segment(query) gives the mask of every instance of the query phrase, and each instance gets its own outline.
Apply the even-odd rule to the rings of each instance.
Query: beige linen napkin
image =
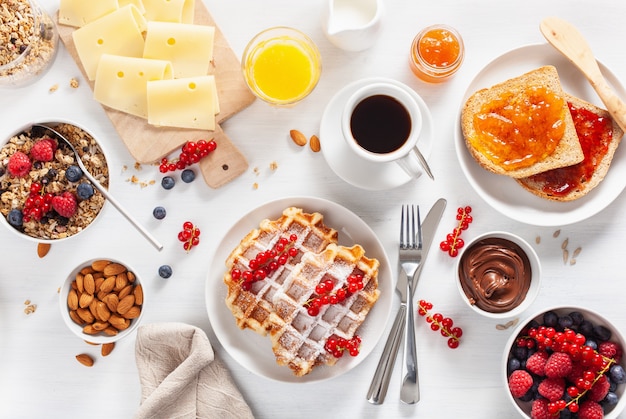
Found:
[[[214,352],[204,331],[196,327],[181,323],[159,323],[139,326],[135,349],[136,360],[142,390],[141,405],[135,415],[135,419],[160,418],[253,418],[251,411],[232,379],[229,372],[222,363],[214,358]]]

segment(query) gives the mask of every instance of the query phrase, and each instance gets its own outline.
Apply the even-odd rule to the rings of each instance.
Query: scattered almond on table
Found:
[[[307,139],[303,133],[297,130],[293,129],[291,130],[290,131],[290,136],[292,140],[295,144],[299,146],[303,146],[307,144]]]
[[[92,367],[94,364],[94,360],[90,355],[86,354],[82,354],[76,355],[76,360],[83,365],[88,367]]]
[[[38,243],[37,250],[38,257],[41,258],[45,257],[48,253],[51,247],[51,244],[49,243]]]

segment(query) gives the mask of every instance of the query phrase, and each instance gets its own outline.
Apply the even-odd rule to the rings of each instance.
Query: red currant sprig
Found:
[[[260,252],[252,259],[248,263],[249,270],[242,271],[236,268],[232,269],[230,273],[231,277],[234,281],[240,281],[240,285],[243,290],[249,291],[254,282],[261,281],[269,276],[281,266],[286,264],[291,256],[293,259],[298,253],[298,249],[293,246],[297,239],[297,235],[293,234],[289,238],[281,237],[277,242],[272,249]]]
[[[329,352],[336,358],[342,358],[344,351],[348,351],[349,355],[354,357],[358,355],[361,342],[361,338],[357,335],[356,335],[350,340],[343,338],[333,334],[329,338],[325,344],[325,349]]]
[[[458,256],[459,251],[465,244],[462,238],[460,237],[463,230],[468,230],[469,224],[473,221],[473,217],[470,214],[472,209],[469,205],[464,207],[459,207],[457,211],[456,219],[458,222],[457,227],[451,233],[446,236],[446,240],[440,243],[440,249],[445,252],[446,252],[452,257]]]
[[[49,193],[46,193],[44,189],[40,183],[33,182],[30,187],[30,191],[29,196],[26,200],[23,212],[24,217],[24,221],[28,222],[32,220],[36,221],[40,221],[42,217],[50,211],[53,194]]]
[[[205,141],[207,140],[200,140],[196,142],[189,141],[182,146],[181,151],[177,159],[169,160],[165,158],[162,159],[159,166],[159,171],[162,173],[172,172],[178,170],[182,170],[191,165],[198,162],[212,152],[217,148],[217,143],[213,140]]]
[[[200,229],[196,227],[192,222],[186,221],[183,225],[183,230],[178,233],[178,240],[183,243],[183,247],[188,253],[193,247],[198,245],[200,240],[199,237],[201,233]]]
[[[363,274],[350,274],[347,279],[347,284],[338,289],[333,294],[334,285],[333,281],[329,279],[321,282],[315,287],[315,293],[304,305],[309,315],[313,317],[317,316],[321,308],[326,305],[338,304],[342,302],[351,295],[363,289]]]
[[[423,300],[419,300],[418,313],[421,316],[426,316],[426,320],[430,325],[431,330],[435,331],[440,330],[442,336],[448,338],[447,344],[452,350],[458,347],[460,343],[460,339],[463,333],[461,327],[453,327],[453,320],[448,317],[444,317],[441,313],[430,314],[429,310],[433,307],[432,303]]]

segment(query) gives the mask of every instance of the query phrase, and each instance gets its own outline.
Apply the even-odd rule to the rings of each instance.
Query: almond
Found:
[[[77,315],[85,322],[89,324],[93,323],[95,319],[91,312],[87,309],[83,308],[78,308],[76,311]]]
[[[115,346],[115,344],[113,341],[112,343],[108,343],[102,344],[101,349],[101,355],[104,356],[108,356],[113,350]]]
[[[76,287],[79,293],[83,293],[84,291],[84,274],[80,273],[78,274],[77,274],[75,279]]]
[[[123,317],[127,319],[134,319],[138,317],[141,313],[141,309],[139,306],[135,305],[128,310],[123,314]]]
[[[136,279],[136,277],[134,273],[130,271],[128,271],[127,274],[128,280],[130,283],[134,283]]]
[[[290,130],[290,136],[294,143],[299,146],[303,146],[307,144],[307,140],[303,133],[297,130]]]
[[[91,325],[97,332],[105,330],[106,328],[110,326],[108,322],[95,322]]]
[[[111,313],[109,309],[105,303],[101,301],[98,301],[96,305],[96,311],[98,315],[99,318],[103,321],[108,321],[110,317]]]
[[[41,258],[45,257],[48,253],[51,247],[51,244],[49,243],[38,243],[37,250],[38,257]]]
[[[85,321],[77,314],[76,310],[73,310],[69,312],[69,314],[70,318],[77,324],[81,326],[85,325]]]
[[[91,268],[95,271],[101,272],[104,271],[105,267],[112,263],[108,260],[96,260],[91,264]]]
[[[104,282],[104,278],[101,276],[96,278],[94,275],[95,291],[99,291],[101,288],[102,283]]]
[[[125,330],[130,324],[130,320],[126,319],[115,314],[112,314],[109,320],[109,323],[115,328],[119,330]]]
[[[79,298],[79,307],[83,308],[87,308],[91,304],[95,297],[91,294],[86,293],[82,293]]]
[[[108,309],[112,312],[116,312],[117,310],[117,306],[119,302],[118,296],[114,294],[108,294],[103,300],[103,301],[107,306]]]
[[[88,367],[92,367],[94,365],[94,361],[92,357],[87,354],[78,354],[80,355],[76,355],[76,357],[77,361],[83,365]]]
[[[121,274],[116,275],[115,281],[115,285],[114,289],[115,291],[119,291],[126,287],[128,284],[128,280],[127,276],[125,272],[119,273]]]
[[[71,310],[75,310],[78,308],[79,302],[78,295],[76,291],[72,289],[72,290],[69,291],[67,300],[68,308]]]
[[[107,335],[110,336],[114,336],[118,334],[118,330],[115,328],[111,326],[102,331]]]
[[[115,276],[111,276],[106,278],[103,282],[100,287],[100,291],[107,293],[111,292],[115,286],[116,278]]]
[[[84,275],[91,273],[93,274],[94,270],[91,266],[89,266],[82,268],[80,272],[83,276]]]
[[[84,326],[82,332],[89,335],[94,335],[99,333],[99,329],[98,331],[92,324],[88,324]]]
[[[91,294],[95,294],[95,281],[92,274],[88,274],[84,276],[84,289],[86,293]]]
[[[133,295],[135,296],[135,304],[138,305],[142,305],[143,303],[143,289],[141,284],[137,284],[139,285],[136,285],[133,291]]]
[[[117,307],[117,313],[124,315],[130,308],[134,306],[135,302],[135,299],[134,295],[127,295],[119,301],[119,303]]]
[[[108,276],[117,275],[127,270],[125,266],[121,264],[117,263],[110,263],[105,266],[103,270],[104,274],[108,277]]]
[[[120,300],[132,293],[133,287],[132,285],[128,285],[118,292],[118,297]]]
[[[321,144],[319,139],[320,138],[315,135],[312,135],[309,142],[310,147],[313,152],[319,152],[321,149]]]

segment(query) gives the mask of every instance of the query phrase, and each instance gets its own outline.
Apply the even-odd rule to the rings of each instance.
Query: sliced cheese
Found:
[[[213,49],[215,28],[211,26],[165,22],[155,22],[149,21],[147,27],[143,54],[143,58],[161,59],[171,61],[175,70],[174,77],[179,78],[206,75],[210,67],[210,63],[213,58]]]
[[[78,55],[87,75],[90,80],[94,80],[96,75],[99,60],[102,54],[109,54],[138,57],[142,57],[144,45],[144,39],[142,33],[146,28],[147,23],[137,7],[130,4],[89,23],[74,31],[72,35]]]
[[[60,0],[58,19],[59,23],[70,26],[80,27],[118,9],[118,0]]]
[[[195,77],[156,81],[149,81],[147,89],[148,111],[148,123],[153,125],[206,130],[215,130],[215,122],[217,90],[214,75],[208,75]]]
[[[143,15],[145,12],[145,8],[142,0],[118,0],[118,3],[120,8],[125,6],[129,4],[134,4]]]
[[[148,21],[160,21],[184,23],[193,23],[194,19],[194,0],[143,0],[145,11],[145,16]]]
[[[100,59],[94,85],[94,98],[102,104],[114,109],[144,118],[148,118],[147,93],[147,85],[148,81],[171,79],[173,75],[172,66],[169,61],[120,56],[107,54],[103,54]]]

